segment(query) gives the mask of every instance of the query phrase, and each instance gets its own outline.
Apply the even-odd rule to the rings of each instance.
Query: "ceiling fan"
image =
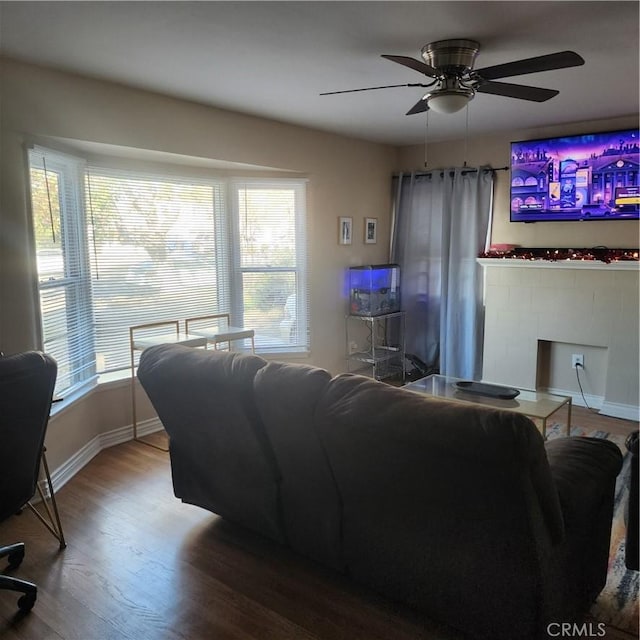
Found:
[[[543,102],[556,96],[560,91],[536,87],[494,81],[497,79],[583,65],[584,59],[573,51],[564,51],[520,60],[475,70],[473,66],[481,46],[475,40],[461,39],[450,39],[429,43],[422,48],[421,52],[424,62],[407,56],[395,55],[382,55],[382,57],[412,69],[434,80],[427,84],[413,83],[328,92],[319,95],[326,95],[400,87],[421,87],[431,89],[405,115],[410,115],[431,110],[442,113],[455,113],[464,107],[478,92],[537,102]]]

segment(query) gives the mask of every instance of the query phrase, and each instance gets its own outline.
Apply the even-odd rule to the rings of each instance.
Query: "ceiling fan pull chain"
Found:
[[[465,129],[464,150],[464,158],[463,167],[467,168],[468,146],[469,124],[469,103],[467,103],[466,108],[466,125]]]
[[[429,115],[429,112],[427,109],[426,114],[425,128],[424,145],[424,168],[427,169],[428,167],[427,157],[428,153],[427,151],[428,141]]]

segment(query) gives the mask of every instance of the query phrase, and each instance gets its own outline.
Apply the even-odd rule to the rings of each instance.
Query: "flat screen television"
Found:
[[[638,128],[619,131],[511,142],[510,181],[510,218],[512,222],[640,219],[640,144]]]

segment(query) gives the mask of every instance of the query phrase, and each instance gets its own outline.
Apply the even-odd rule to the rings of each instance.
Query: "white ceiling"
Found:
[[[545,103],[534,103],[479,93],[469,106],[469,135],[629,115],[638,112],[639,80],[638,1],[545,1],[494,2],[420,1],[406,2],[244,2],[0,2],[0,51],[8,56],[229,109],[373,141],[401,145],[423,143],[426,115],[403,115],[424,93],[420,88],[399,88],[321,97],[320,92],[382,85],[421,82],[423,75],[379,57],[383,54],[407,55],[419,59],[422,45],[439,39],[471,37],[482,44],[475,68],[566,50],[574,50],[586,60],[585,66],[518,77],[504,80],[560,90],[560,95]],[[455,115],[429,114],[429,141],[463,138],[467,116],[464,110]]]

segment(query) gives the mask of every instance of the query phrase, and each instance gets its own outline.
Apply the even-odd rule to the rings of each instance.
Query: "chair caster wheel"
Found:
[[[29,612],[33,607],[35,603],[37,595],[36,592],[32,594],[26,594],[19,598],[18,603],[19,610],[25,613]]]
[[[24,549],[20,549],[12,553],[7,556],[8,564],[8,568],[12,570],[16,568],[20,565],[24,558],[25,554]]]

